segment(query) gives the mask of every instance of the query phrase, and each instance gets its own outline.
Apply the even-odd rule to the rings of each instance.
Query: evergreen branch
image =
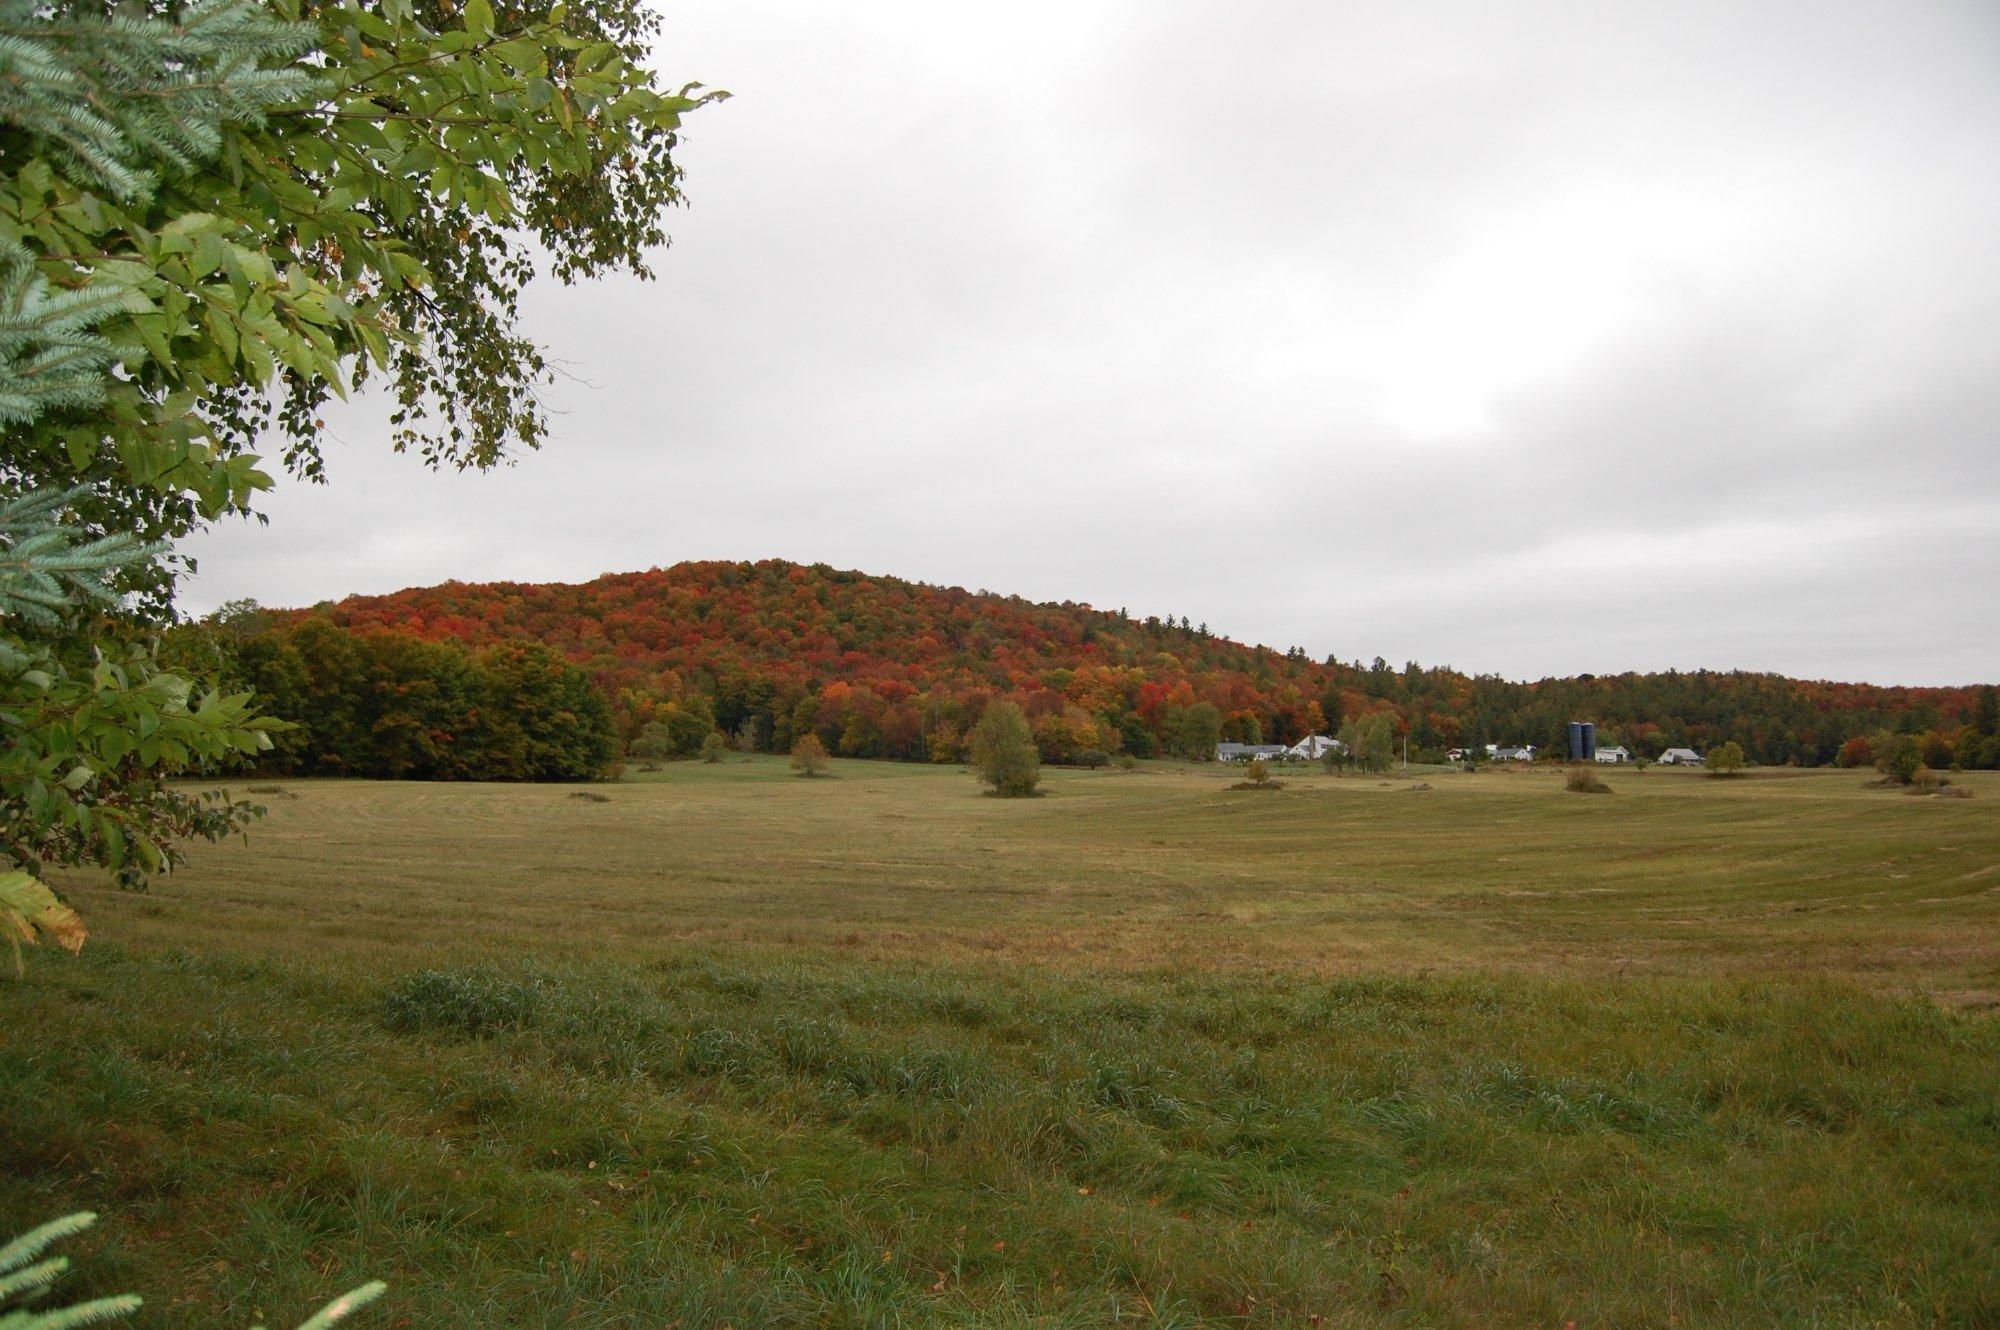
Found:
[[[57,626],[76,604],[113,607],[119,598],[107,583],[112,573],[162,555],[168,547],[163,543],[147,543],[126,532],[80,541],[61,516],[88,492],[80,487],[68,490],[40,490],[0,502],[0,618],[16,618],[44,627]]]

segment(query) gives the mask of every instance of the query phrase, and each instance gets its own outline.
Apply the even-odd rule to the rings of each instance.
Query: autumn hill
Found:
[[[1733,738],[1758,762],[1832,763],[1847,740],[1886,729],[1927,735],[1973,766],[1993,737],[1992,690],[1891,688],[1736,672],[1634,674],[1515,682],[1443,669],[1325,661],[1222,639],[1183,618],[1143,617],[776,561],[690,563],[574,584],[451,583],[279,613],[237,612],[228,639],[290,643],[311,623],[361,641],[387,634],[478,651],[506,643],[541,642],[583,669],[603,691],[623,741],[657,719],[691,752],[714,730],[781,752],[810,728],[837,754],[955,761],[968,726],[990,697],[1014,696],[1032,719],[1046,758],[1091,760],[1096,753],[1209,757],[1216,739],[1289,742],[1378,710],[1392,709],[1414,757],[1491,742],[1555,744],[1571,718],[1594,718],[1603,737],[1646,755],[1677,744],[1704,748]],[[326,674],[308,661],[275,672],[297,681]],[[311,723],[314,699],[297,696],[291,713]]]

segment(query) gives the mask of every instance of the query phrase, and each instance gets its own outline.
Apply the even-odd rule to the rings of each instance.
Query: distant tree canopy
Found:
[[[225,621],[175,631],[172,650],[207,655],[225,680],[256,691],[271,711],[296,726],[279,734],[257,765],[272,773],[424,780],[558,781],[595,778],[608,772],[619,753],[609,704],[586,673],[540,643],[504,643],[478,650],[389,631],[356,633],[315,617],[290,628],[268,628],[233,638]]]
[[[1961,765],[1987,764],[1976,730],[1981,690],[1888,688],[1804,681],[1750,673],[1677,672],[1515,682],[1443,669],[1310,659],[1303,652],[1256,649],[1173,623],[776,561],[692,564],[570,585],[450,584],[342,602],[324,611],[335,621],[481,645],[518,636],[548,643],[591,672],[611,699],[622,739],[631,741],[649,720],[685,711],[725,734],[754,719],[760,748],[783,754],[808,731],[837,755],[954,762],[988,702],[1002,697],[1022,708],[1044,763],[1076,763],[1092,752],[1209,760],[1220,740],[1290,743],[1385,715],[1397,752],[1406,734],[1413,760],[1441,761],[1447,748],[1494,743],[1563,750],[1569,720],[1595,719],[1602,744],[1620,743],[1642,759],[1679,745],[1704,752],[1732,740],[1759,764],[1830,764],[1848,739],[1884,731],[1945,735]]]

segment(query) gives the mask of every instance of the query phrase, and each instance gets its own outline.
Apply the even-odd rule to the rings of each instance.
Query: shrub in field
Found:
[[[0,1247],[0,1326],[7,1330],[65,1330],[125,1318],[142,1305],[142,1299],[133,1295],[113,1295],[63,1307],[34,1307],[69,1268],[68,1257],[43,1257],[53,1244],[91,1227],[97,1215],[83,1211],[41,1226]],[[326,1330],[381,1295],[387,1286],[375,1281],[340,1296],[302,1324],[298,1330]]]
[[[1942,794],[1953,787],[1951,781],[1939,772],[1928,767],[1919,767],[1913,774],[1909,784],[1909,792],[1913,794]]]
[[[1887,783],[1909,786],[1923,767],[1922,751],[1918,739],[1910,734],[1891,735],[1885,734],[1876,737],[1870,744],[1875,756],[1875,764]]]
[[[1589,766],[1577,765],[1569,770],[1565,783],[1565,789],[1570,792],[1598,794],[1611,792],[1609,785],[1600,778]]]
[[[809,733],[797,740],[791,751],[791,765],[801,776],[814,777],[825,773],[829,766],[828,758],[824,745],[816,735]]]
[[[708,736],[704,739],[700,753],[703,763],[712,764],[720,763],[728,747],[727,743],[719,732],[711,731]]]
[[[1031,729],[1018,706],[1005,700],[989,704],[971,735],[972,767],[981,780],[993,787],[994,793],[1002,797],[1024,797],[1034,794],[1039,780],[1039,755]]]
[[[1075,764],[1088,769],[1097,769],[1107,766],[1110,762],[1110,755],[1103,750],[1095,749],[1087,749],[1077,752],[1074,756],[1073,760]]]
[[[1745,764],[1745,755],[1740,745],[1733,741],[1722,744],[1710,751],[1705,761],[1706,770],[1711,776],[1725,777],[1734,775],[1741,771]]]
[[[1283,788],[1283,783],[1272,778],[1264,761],[1260,758],[1253,759],[1248,768],[1246,780],[1237,783],[1231,787],[1237,789],[1262,790],[1274,790]]]
[[[655,720],[644,724],[626,748],[628,756],[650,762],[655,762],[675,756],[675,742],[669,727],[663,722]]]

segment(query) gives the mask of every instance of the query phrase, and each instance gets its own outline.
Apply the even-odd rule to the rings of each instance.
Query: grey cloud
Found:
[[[451,578],[574,579],[685,559],[785,557],[1200,620],[1245,640],[1523,675],[1705,665],[1900,682],[1954,682],[2000,674],[2000,619],[1985,607],[2000,574],[2000,269],[1989,258],[2000,196],[2000,13],[1987,3],[1545,4],[1022,4],[994,10],[888,3],[856,7],[702,0],[670,11],[661,67],[738,93],[692,123],[683,155],[693,198],[654,281],[537,290],[532,325],[569,370],[551,447],[496,475],[433,477],[383,449],[380,413],[364,402],[338,416],[330,488],[282,487],[268,528],[228,524],[200,540],[192,609],[237,595],[291,604]]]

